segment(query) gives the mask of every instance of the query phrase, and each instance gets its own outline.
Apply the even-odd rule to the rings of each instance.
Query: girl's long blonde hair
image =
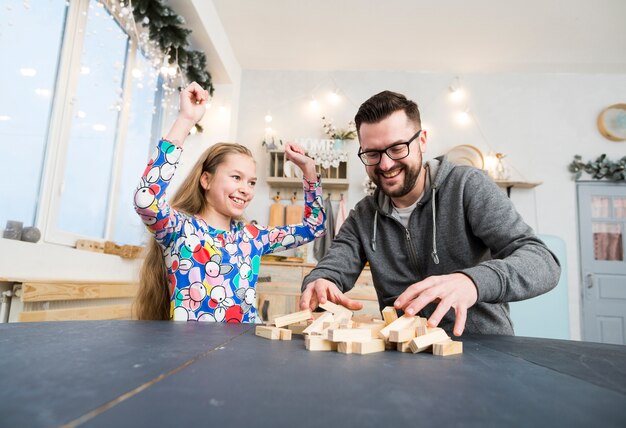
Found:
[[[138,293],[135,300],[134,307],[136,317],[141,320],[170,320],[170,309],[171,293],[164,256],[164,248],[151,236],[145,259],[141,267]],[[206,150],[196,163],[188,176],[170,201],[171,208],[190,215],[196,215],[205,211],[207,207],[207,200],[205,196],[205,191],[200,182],[203,172],[208,172],[213,177],[218,167],[229,154],[242,154],[253,158],[252,154],[249,149],[242,145],[230,143],[217,143]]]

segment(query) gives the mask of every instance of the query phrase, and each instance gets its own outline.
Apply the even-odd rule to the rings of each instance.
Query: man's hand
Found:
[[[429,277],[408,287],[394,302],[394,308],[403,310],[407,315],[415,315],[427,305],[435,300],[439,302],[436,309],[428,320],[429,327],[436,327],[450,308],[454,308],[456,317],[453,332],[454,336],[460,336],[464,329],[467,317],[467,310],[477,302],[477,290],[472,280],[461,272],[447,275]]]
[[[313,310],[319,306],[319,304],[323,304],[329,301],[343,306],[351,310],[360,310],[362,307],[362,303],[353,300],[345,296],[334,283],[328,280],[320,278],[308,284],[300,299],[300,309],[304,310],[308,309]]]

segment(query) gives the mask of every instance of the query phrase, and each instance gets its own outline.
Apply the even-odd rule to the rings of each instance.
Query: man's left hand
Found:
[[[428,325],[435,328],[450,309],[454,308],[456,317],[453,332],[454,336],[460,336],[463,332],[467,317],[467,310],[477,302],[477,290],[475,285],[469,277],[461,273],[448,274],[450,275],[432,276],[410,286],[393,302],[396,309],[401,309],[408,315],[415,315],[427,305],[435,301],[439,302],[435,310],[428,320]]]

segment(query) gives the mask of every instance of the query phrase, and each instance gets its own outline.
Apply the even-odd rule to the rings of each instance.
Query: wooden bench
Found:
[[[132,302],[137,292],[138,284],[127,282],[64,281],[28,280],[14,280],[10,282],[21,283],[21,300],[23,308],[16,321],[25,322],[84,320],[132,319]],[[52,306],[61,304],[65,307],[39,309],[43,306],[49,306],[52,301]],[[112,303],[106,301],[106,300],[118,299]]]

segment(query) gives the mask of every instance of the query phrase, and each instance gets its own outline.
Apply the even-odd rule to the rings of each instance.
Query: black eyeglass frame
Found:
[[[381,162],[383,153],[385,154],[392,160],[400,160],[406,158],[410,154],[410,150],[409,145],[420,135],[422,130],[420,128],[412,138],[405,142],[401,142],[393,144],[382,150],[372,150],[362,151],[361,146],[358,152],[358,156],[362,163],[367,166],[373,166],[377,165]],[[407,153],[400,157],[394,157],[387,151],[401,145],[405,145],[407,148]],[[362,155],[369,153],[379,153],[378,161],[374,163],[368,163],[363,159]]]

